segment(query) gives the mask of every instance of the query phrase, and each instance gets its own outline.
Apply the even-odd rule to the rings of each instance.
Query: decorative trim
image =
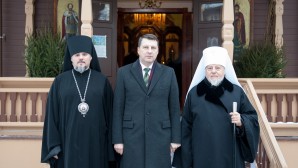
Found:
[[[42,138],[42,136],[36,135],[0,135],[0,141],[3,140],[41,140]]]

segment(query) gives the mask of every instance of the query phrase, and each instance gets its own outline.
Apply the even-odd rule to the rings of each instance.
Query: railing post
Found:
[[[10,122],[17,122],[16,106],[17,96],[17,92],[11,92],[10,95],[11,107]]]
[[[4,92],[0,92],[1,107],[0,116],[0,122],[7,122],[7,116],[5,112],[6,110],[5,111],[6,107],[6,94],[8,93]]]
[[[46,105],[47,101],[48,93],[41,93],[42,108],[42,114],[40,120],[41,122],[45,122],[44,121],[46,110]]]
[[[277,109],[276,120],[276,122],[284,122],[283,119],[282,112],[282,108],[283,94],[276,94]]]
[[[265,97],[266,97],[267,111],[267,118],[269,122],[276,122],[276,120],[273,121],[273,117],[271,113],[272,109],[271,108],[272,101],[273,99],[273,95],[271,94],[266,94]]]
[[[287,110],[286,118],[286,122],[294,122],[293,113],[292,102],[293,104],[294,96],[296,94],[286,94]]]
[[[32,111],[30,119],[31,122],[37,122],[37,115],[36,110],[37,94],[39,93],[30,93],[30,97],[32,102],[31,106],[32,104],[31,108],[32,106]]]
[[[20,94],[21,106],[21,110],[20,121],[23,122],[27,122],[26,110],[26,106],[27,94],[26,92],[21,92],[23,93],[18,93]]]

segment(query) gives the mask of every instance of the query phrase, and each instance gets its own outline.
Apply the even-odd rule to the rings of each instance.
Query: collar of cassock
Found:
[[[219,98],[223,95],[225,90],[229,92],[232,92],[233,90],[233,84],[230,82],[225,78],[223,80],[218,86],[212,86],[210,82],[209,82],[206,77],[204,80],[200,82],[197,86],[197,94],[199,97],[205,95],[205,100],[206,100],[215,104],[217,104],[225,108],[226,112],[227,111],[226,107],[224,105],[220,100]]]

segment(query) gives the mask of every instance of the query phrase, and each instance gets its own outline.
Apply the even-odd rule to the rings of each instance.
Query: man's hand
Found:
[[[115,151],[121,155],[123,154],[124,145],[122,144],[114,144],[114,147]]]
[[[175,152],[176,149],[181,146],[181,144],[173,143],[171,143],[170,148],[171,152]]]
[[[235,124],[237,125],[235,126],[241,127],[242,126],[241,117],[240,113],[236,112],[231,112],[230,114],[231,118],[231,122]]]

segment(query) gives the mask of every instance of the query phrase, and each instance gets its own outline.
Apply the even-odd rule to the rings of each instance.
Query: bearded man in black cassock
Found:
[[[259,131],[258,116],[237,79],[235,72],[228,54],[227,50],[221,47],[209,47],[203,51],[203,56],[198,66],[189,89],[185,103],[182,120],[182,131],[181,135],[182,139],[181,147],[175,154],[173,165],[178,168],[245,168],[245,161],[249,162],[253,162],[255,158],[257,150],[259,138]]]
[[[67,39],[67,43],[64,61],[64,72],[56,77],[50,89],[48,96],[44,123],[42,145],[41,162],[50,164],[52,168],[108,168],[109,160],[112,160],[114,156],[113,147],[111,143],[111,131],[113,91],[108,80],[101,72],[97,56],[91,38],[86,36],[74,36]]]

